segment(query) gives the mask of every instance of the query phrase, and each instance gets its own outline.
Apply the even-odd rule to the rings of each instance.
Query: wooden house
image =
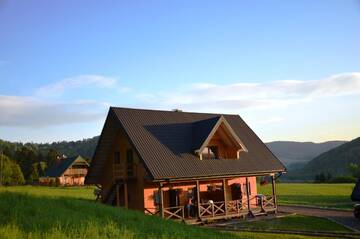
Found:
[[[275,179],[285,171],[285,167],[238,115],[198,113],[175,111],[146,110],[111,107],[108,113],[85,183],[98,185],[101,189],[102,202],[109,204],[142,211],[148,214],[160,215],[161,217],[185,220],[207,220],[211,219],[238,217],[246,215],[254,215],[277,211]],[[264,196],[257,193],[256,177],[267,176],[272,183],[272,194]]]
[[[58,157],[54,165],[53,165],[46,170],[44,176],[39,178],[39,183],[43,185],[57,184],[66,186],[66,185],[70,186],[77,185],[84,185],[85,177],[87,173],[89,165],[85,159],[79,155],[75,157]]]

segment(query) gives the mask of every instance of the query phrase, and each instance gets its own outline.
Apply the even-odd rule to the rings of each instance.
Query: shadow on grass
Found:
[[[170,221],[165,221],[157,217],[143,215],[143,213],[119,208],[115,208],[107,206],[84,199],[76,199],[67,197],[59,198],[33,196],[28,194],[8,192],[0,192],[0,232],[9,234],[8,238],[16,238],[19,234],[23,236],[31,233],[34,238],[45,238],[49,237],[64,238],[68,237],[75,238],[165,238],[239,238],[239,236],[197,227],[190,226]]]

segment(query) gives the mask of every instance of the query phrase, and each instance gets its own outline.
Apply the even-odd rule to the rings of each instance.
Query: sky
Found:
[[[110,106],[171,110],[176,108],[186,111],[239,114],[263,141],[287,140],[320,142],[332,140],[350,140],[360,136],[360,1],[349,0],[311,1],[160,1],[98,1],[80,0],[48,1],[36,0],[18,1],[0,0],[0,139],[27,142],[46,142],[83,139],[100,134]]]

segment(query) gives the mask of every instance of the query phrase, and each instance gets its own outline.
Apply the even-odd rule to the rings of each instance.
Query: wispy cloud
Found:
[[[2,116],[0,118],[0,126],[35,127],[44,127],[54,125],[61,125],[75,123],[80,123],[96,121],[103,118],[108,107],[108,105],[90,101],[79,101],[70,103],[62,102],[48,102],[37,99],[33,97],[7,96],[0,95],[0,112],[2,112]]]
[[[127,87],[119,86],[118,82],[115,78],[101,75],[80,75],[77,76],[66,78],[51,84],[41,87],[35,91],[35,95],[41,97],[58,97],[65,93],[66,89],[67,90],[77,89],[83,87],[106,88],[110,88],[115,89],[121,92],[127,91],[129,90]]]
[[[182,108],[186,110],[207,111],[235,112],[241,109],[254,108],[265,108],[282,107],[303,102],[310,102],[316,98],[333,97],[345,95],[360,94],[360,72],[352,72],[331,76],[325,79],[304,81],[296,80],[286,80],[261,83],[239,83],[222,85],[216,84],[209,84],[203,83],[186,86],[181,89],[174,89],[169,93],[160,92],[153,94],[140,94],[137,98],[146,103],[161,108]]]

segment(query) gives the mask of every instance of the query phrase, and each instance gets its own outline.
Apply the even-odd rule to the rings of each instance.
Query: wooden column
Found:
[[[276,183],[274,175],[271,175],[272,187],[273,200],[274,202],[275,212],[277,212],[277,202],[276,187]]]
[[[249,181],[247,176],[246,178],[246,188],[247,204],[249,213],[252,214],[250,204],[250,200],[249,185]]]
[[[119,187],[120,186],[116,185],[116,206],[119,207],[120,205],[119,191]]]
[[[225,211],[225,215],[228,215],[227,198],[226,185],[227,187],[226,179],[223,179],[223,191],[224,195]]]
[[[200,211],[200,185],[198,179],[196,182],[197,199],[198,217],[200,219],[201,219],[200,216],[201,212]]]
[[[124,184],[124,198],[125,208],[128,208],[128,192],[127,181],[125,181]]]
[[[164,217],[164,203],[163,196],[163,192],[162,187],[163,189],[163,184],[161,183],[159,184],[159,188],[160,204],[160,214],[163,219]]]

